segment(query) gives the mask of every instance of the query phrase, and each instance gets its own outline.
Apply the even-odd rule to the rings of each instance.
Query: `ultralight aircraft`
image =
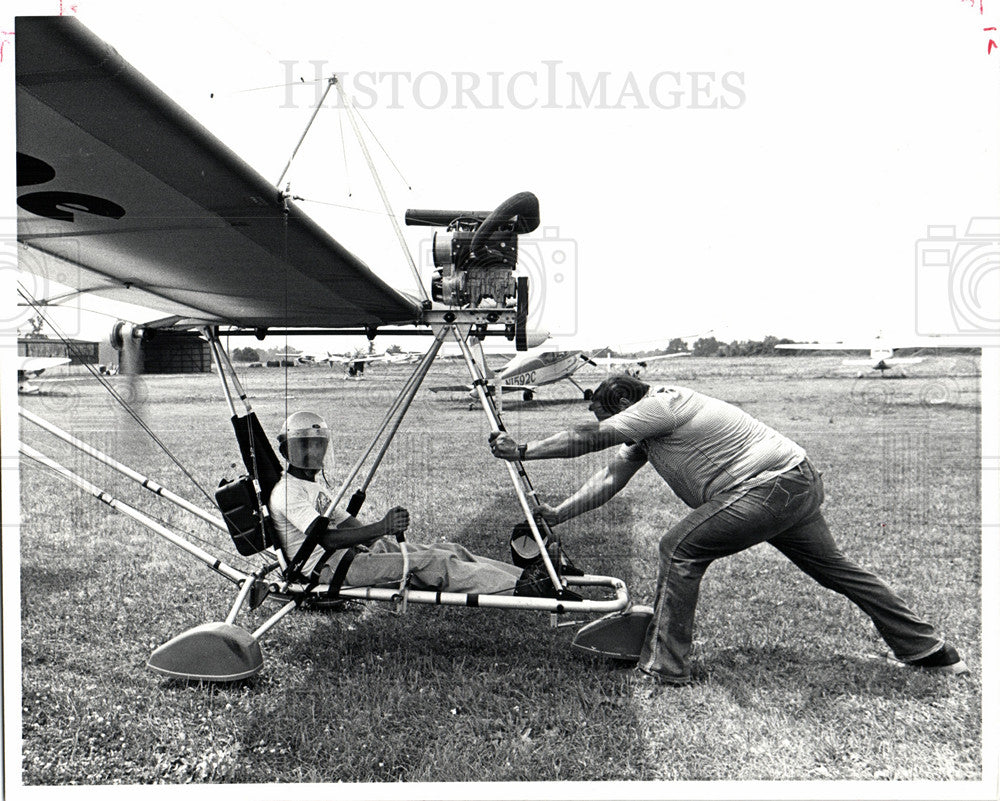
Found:
[[[505,430],[482,367],[469,346],[469,337],[506,336],[522,351],[527,348],[528,278],[516,274],[518,237],[535,229],[540,221],[538,200],[529,192],[518,193],[490,211],[408,210],[405,223],[435,227],[435,273],[428,295],[394,218],[390,215],[417,282],[417,297],[394,290],[298,208],[287,190],[268,182],[74,17],[20,17],[16,19],[18,242],[32,254],[23,264],[69,263],[78,270],[77,290],[158,310],[164,316],[147,322],[115,324],[113,338],[124,356],[173,331],[197,331],[208,342],[247,475],[222,485],[215,495],[216,509],[205,510],[23,408],[22,418],[232,537],[239,556],[259,560],[257,568],[239,569],[23,441],[21,459],[47,468],[182,549],[236,586],[236,597],[225,620],[196,626],[155,649],[147,665],[156,672],[177,679],[225,681],[247,678],[262,670],[261,637],[292,611],[352,600],[426,604],[545,611],[556,617],[569,612],[601,615],[576,633],[573,645],[589,652],[634,659],[652,610],[633,605],[621,579],[565,570],[555,536],[533,515],[539,500],[522,463],[504,462],[524,517],[519,534],[532,541],[550,587],[544,598],[410,590],[405,566],[396,587],[335,586],[299,572],[297,561],[273,546],[266,499],[282,468],[219,338],[232,334],[366,334],[419,327],[431,342],[389,408],[369,448],[355,464],[326,512],[339,505],[370,459],[372,463],[346,508],[357,515],[384,454],[445,339],[457,343],[492,432]],[[276,601],[280,608],[252,633],[234,622],[245,604],[253,608]],[[23,300],[44,317],[46,300],[20,289]],[[357,134],[351,102],[341,104]],[[334,75],[325,91],[344,91]],[[509,297],[503,308],[483,299]]]

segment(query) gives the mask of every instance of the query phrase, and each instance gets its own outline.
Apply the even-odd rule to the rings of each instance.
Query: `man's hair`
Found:
[[[620,401],[627,400],[631,405],[646,395],[651,386],[636,378],[625,374],[612,376],[601,383],[595,390],[592,397],[593,401],[612,413],[620,411]]]

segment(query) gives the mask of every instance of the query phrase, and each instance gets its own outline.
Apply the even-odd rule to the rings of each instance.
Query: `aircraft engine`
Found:
[[[432,252],[434,268],[431,284],[431,295],[434,300],[451,306],[480,308],[513,306],[516,301],[516,283],[513,273],[517,266],[518,234],[532,232],[540,222],[538,200],[531,192],[523,192],[511,197],[491,212],[450,211],[446,210],[407,210],[405,220],[408,225],[444,226],[446,230],[434,232]]]

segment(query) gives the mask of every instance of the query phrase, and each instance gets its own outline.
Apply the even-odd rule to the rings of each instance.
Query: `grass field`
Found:
[[[258,677],[238,684],[207,686],[166,681],[143,666],[153,648],[196,624],[226,617],[235,588],[175,548],[37,467],[21,467],[22,780],[27,785],[217,782],[427,782],[601,780],[979,780],[982,769],[979,359],[938,356],[913,367],[906,379],[857,378],[835,358],[689,359],[657,367],[650,375],[729,400],[803,444],[827,484],[826,516],[844,551],[880,575],[961,650],[973,673],[958,680],[896,668],[870,657],[886,650],[868,619],[847,601],[813,583],[766,545],[714,563],[703,584],[696,625],[693,686],[651,691],[627,666],[571,651],[569,628],[550,628],[547,614],[412,606],[402,616],[381,605],[289,617],[264,639],[265,669]],[[459,394],[421,392],[370,491],[365,513],[375,517],[397,502],[411,509],[413,540],[454,539],[486,555],[508,559],[507,537],[520,512],[505,470],[488,454],[485,418]],[[636,602],[649,602],[655,580],[657,539],[686,509],[648,466],[606,507],[564,525],[563,540],[576,564],[626,581]],[[336,432],[335,485],[362,450],[405,373],[396,366],[351,383],[325,368],[245,371],[246,385],[266,429],[274,435],[287,411],[308,408],[324,414]],[[231,471],[238,454],[215,375],[113,378],[137,403],[148,423],[208,489]],[[49,382],[46,395],[20,399],[31,409],[195,501],[205,499],[95,383]],[[212,545],[229,563],[243,567],[230,542],[22,421],[22,440],[60,458],[99,484]],[[543,388],[534,403],[507,403],[506,426],[522,441],[589,418],[585,405],[568,383]],[[545,498],[561,499],[600,466],[602,455],[528,464],[532,480]],[[427,384],[465,380],[461,363],[439,361]],[[252,630],[276,608],[267,604],[236,621]]]

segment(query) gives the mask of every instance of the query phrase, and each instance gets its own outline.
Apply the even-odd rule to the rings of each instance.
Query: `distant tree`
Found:
[[[779,339],[772,335],[766,335],[762,344],[762,353],[768,355],[773,355],[775,352],[775,346],[779,343]]]
[[[273,348],[266,351],[263,355],[268,359],[275,359],[280,360],[289,359],[294,360],[297,356],[301,355],[302,351],[290,346]]]
[[[257,350],[251,347],[243,347],[232,350],[232,360],[240,362],[256,362],[261,361],[261,355]]]
[[[734,340],[729,343],[720,345],[719,356],[730,357],[741,355],[741,344],[736,340]]]
[[[719,355],[720,351],[720,344],[715,337],[699,338],[694,344],[692,350],[693,355],[698,356],[712,356]]]
[[[19,330],[17,334],[30,338],[43,339],[47,339],[48,337],[44,330],[45,322],[41,315],[37,315],[30,318],[26,321],[26,325],[29,330],[25,333]]]
[[[386,348],[386,354],[391,355],[401,354],[402,350],[401,346],[397,345],[398,344],[393,344]]]
[[[666,353],[670,353],[683,352],[688,350],[688,345],[682,338],[675,338],[669,341]]]

